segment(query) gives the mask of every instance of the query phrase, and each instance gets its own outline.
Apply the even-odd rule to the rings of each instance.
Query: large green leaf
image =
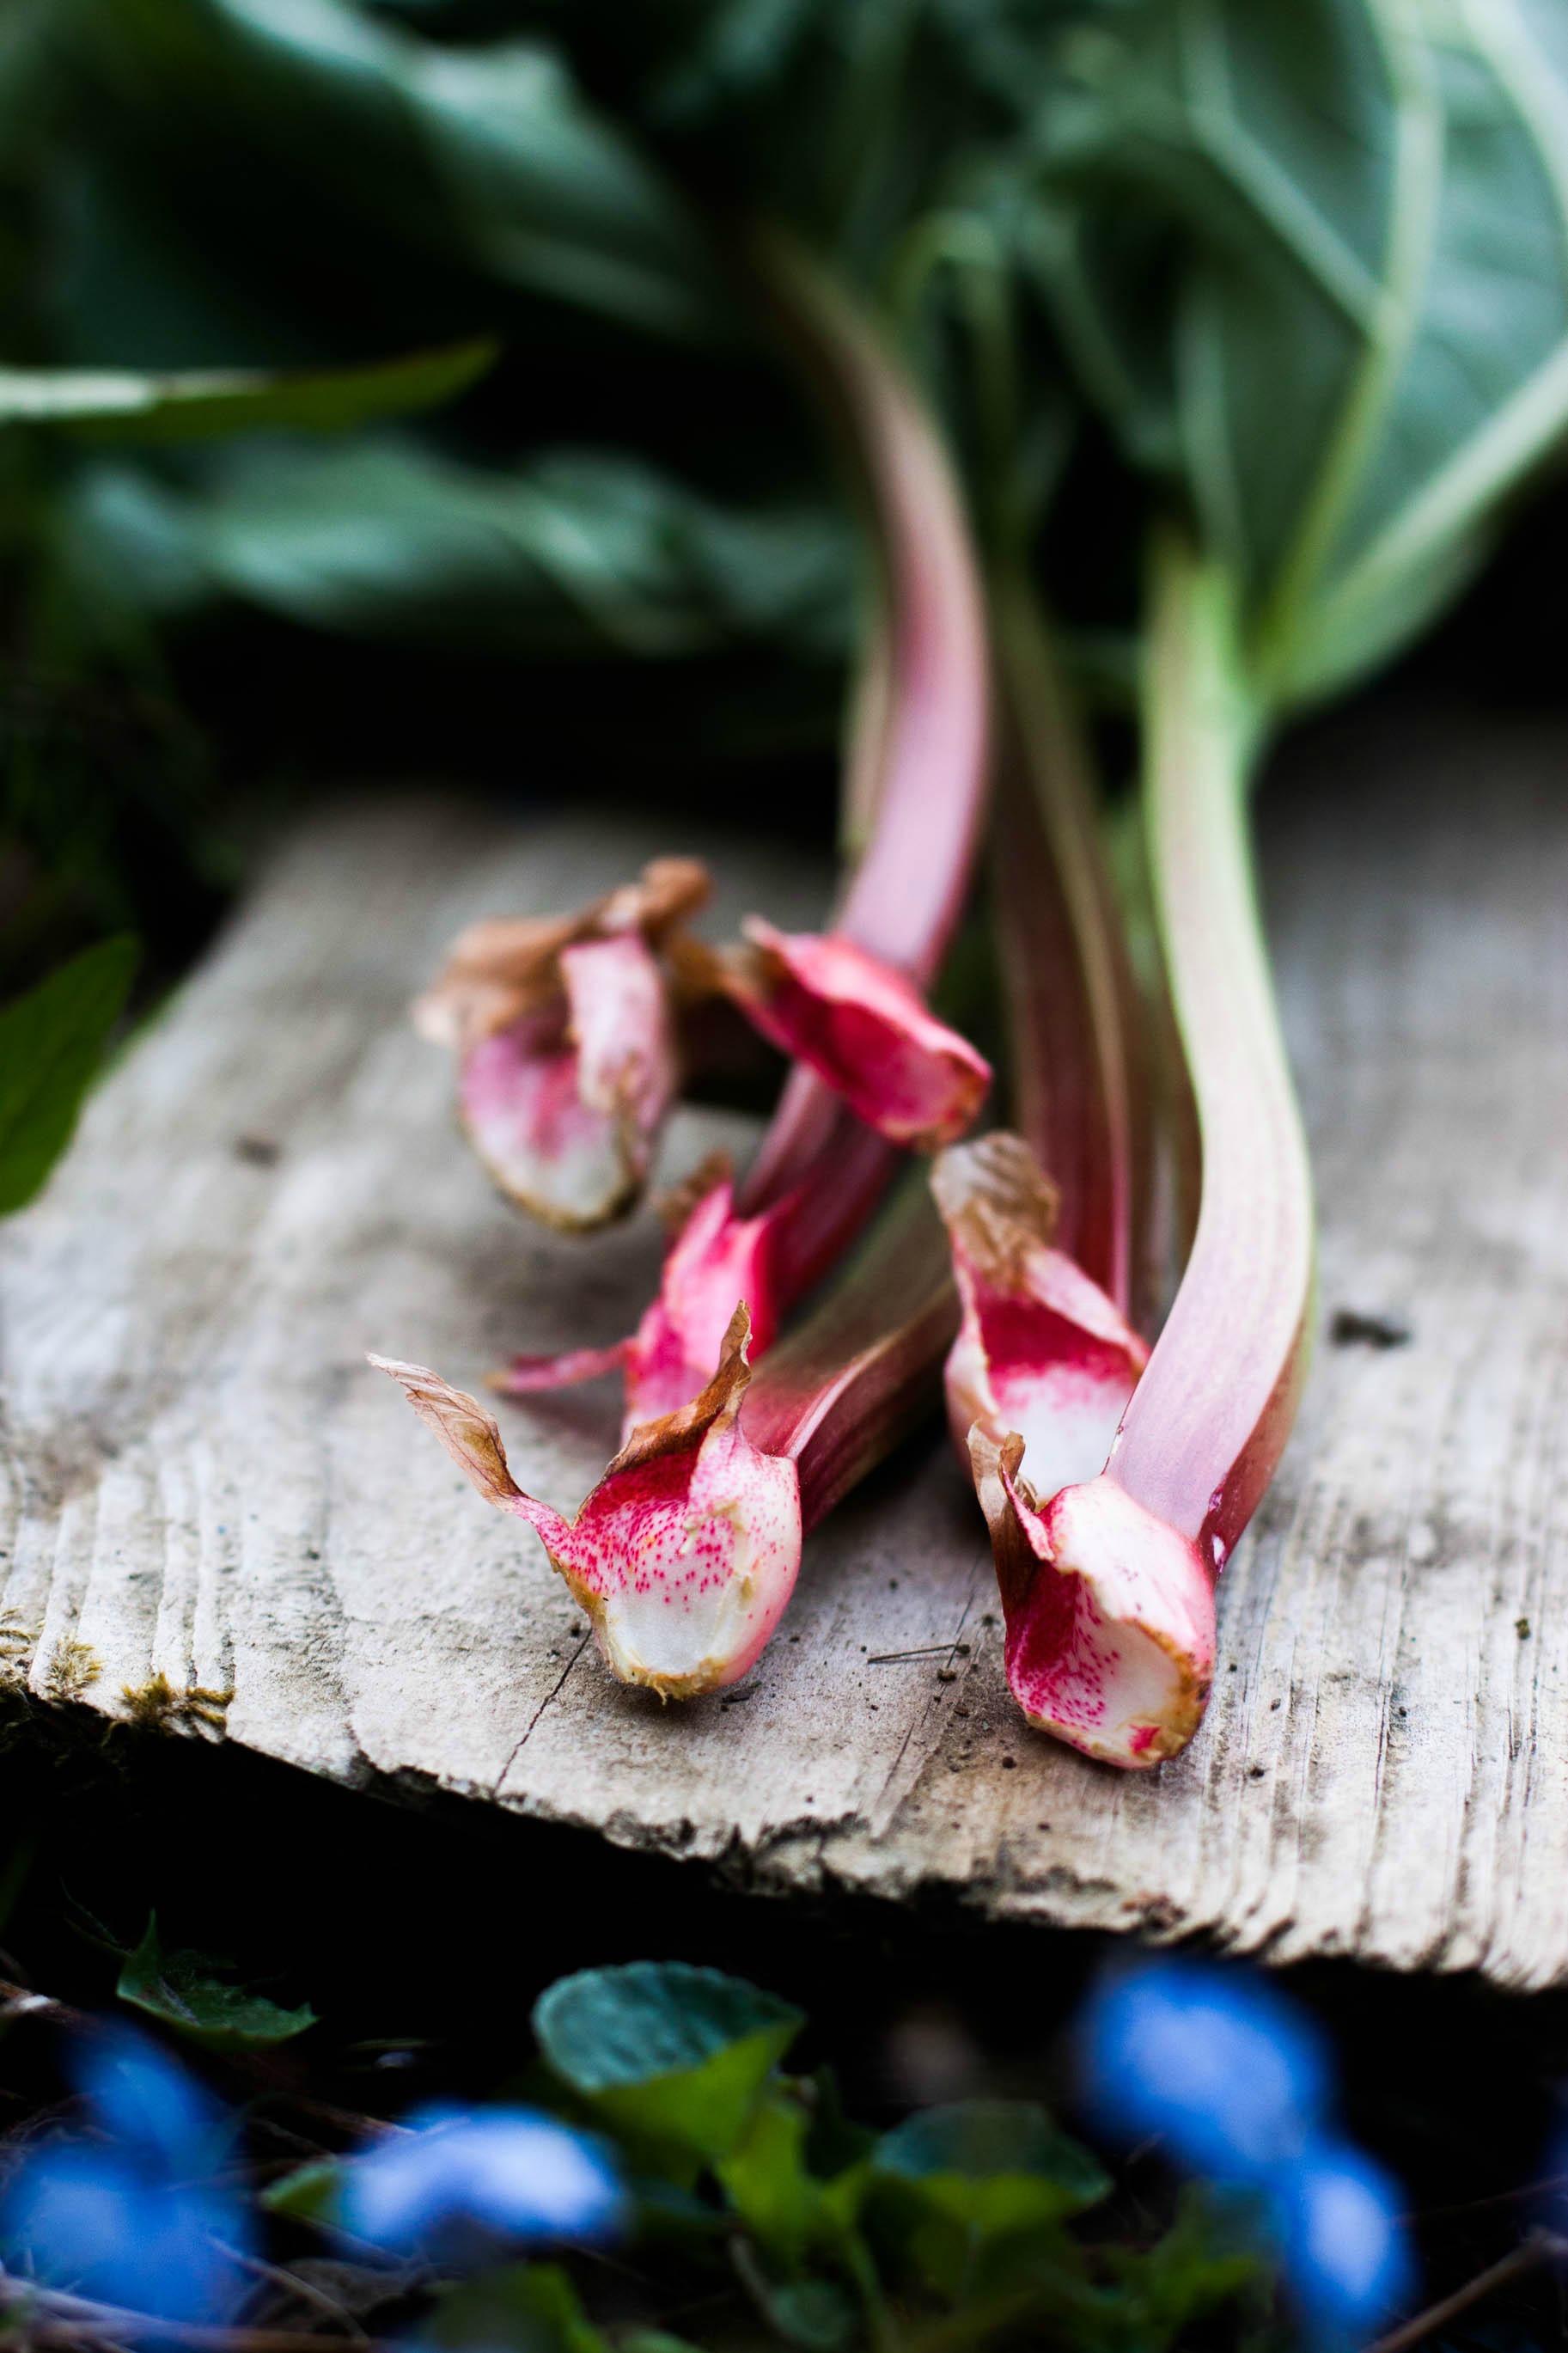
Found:
[[[1389,369],[1355,486],[1296,642],[1284,648],[1289,688],[1318,692],[1381,658],[1426,620],[1444,586],[1457,586],[1487,552],[1501,502],[1568,435],[1568,51],[1561,20],[1532,0],[1473,0],[1450,11],[1427,0],[1430,58],[1444,133],[1426,267],[1397,367]]]
[[[551,1987],[535,2007],[533,2021],[542,2057],[552,2071],[616,2131],[647,2144],[668,2146],[708,2161],[723,2158],[740,2139],[771,2073],[805,2023],[799,2012],[770,1994],[716,1971],[681,1963],[639,1963],[579,1973]]]
[[[805,504],[752,512],[728,510],[632,459],[608,454],[556,454],[504,472],[468,468],[406,441],[385,439],[337,449],[296,446],[234,454],[204,489],[178,488],[131,469],[100,467],[77,490],[67,550],[85,591],[171,614],[226,594],[322,628],[514,649],[611,649],[654,657],[686,653],[729,642],[781,638],[819,653],[838,650],[848,635],[855,565],[848,521],[830,510]]]
[[[0,424],[60,427],[102,439],[194,439],[260,427],[336,431],[440,405],[464,390],[493,363],[497,346],[482,338],[450,348],[362,366],[281,373],[244,370],[152,374],[116,370],[0,368]]]
[[[731,336],[731,311],[704,237],[677,195],[619,127],[585,100],[556,47],[542,40],[510,39],[465,48],[419,38],[347,0],[93,0],[105,57],[131,100],[184,125],[190,108],[206,109],[289,180],[308,179],[355,212],[395,224],[427,252],[445,247],[500,279],[664,335],[707,340]]]
[[[1549,56],[1539,0],[1300,0],[1289,10],[1258,10],[1247,0],[1135,0],[1123,9],[1074,8],[1032,127],[1035,199],[1021,242],[1092,396],[1138,462],[1183,485],[1206,544],[1242,584],[1259,684],[1278,702],[1324,692],[1388,655],[1462,583],[1484,552],[1500,501],[1568,428],[1568,91],[1560,32]]]
[[[130,937],[119,936],[91,946],[0,1012],[0,1215],[12,1213],[35,1197],[70,1140],[83,1098],[99,1069],[110,1033],[123,1009],[137,960],[137,945]]]

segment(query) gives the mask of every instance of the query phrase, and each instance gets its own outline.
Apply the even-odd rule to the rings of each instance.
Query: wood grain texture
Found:
[[[0,1676],[196,1738],[226,1736],[344,1782],[450,1791],[726,1868],[762,1887],[943,1893],[992,1915],[1214,1938],[1279,1958],[1335,1952],[1401,1968],[1475,1968],[1521,1988],[1568,1979],[1568,736],[1397,718],[1319,733],[1267,797],[1270,920],[1321,1189],[1323,1339],[1286,1468],[1223,1585],[1218,1685],[1202,1736],[1158,1777],[1118,1777],[1031,1736],[1006,1698],[987,1546],[966,1485],[934,1434],[819,1532],[783,1630],[743,1688],[679,1709],[614,1685],[533,1538],[479,1503],[360,1354],[370,1346],[430,1362],[467,1387],[509,1350],[609,1338],[627,1325],[654,1279],[659,1240],[650,1218],[586,1244],[534,1233],[494,1198],[452,1129],[445,1061],[407,1029],[404,1008],[454,929],[478,913],[572,903],[664,846],[710,849],[725,876],[725,915],[754,904],[789,923],[821,909],[820,875],[752,849],[560,819],[512,828],[446,801],[344,808],[295,836],[213,957],[101,1090],[50,1192],[0,1240],[4,1422],[0,1434]],[[614,1444],[615,1397],[607,1387],[503,1410],[515,1471],[531,1491],[573,1507]],[[683,1113],[670,1166],[706,1149],[724,1123]],[[1376,1345],[1344,1313],[1408,1329],[1402,1345]]]

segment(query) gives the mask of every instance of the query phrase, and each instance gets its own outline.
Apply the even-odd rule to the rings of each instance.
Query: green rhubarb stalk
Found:
[[[1151,564],[1151,641],[1143,687],[1147,811],[1153,885],[1174,1008],[1194,1092],[1202,1147],[1202,1195],[1193,1250],[1169,1318],[1132,1398],[1107,1472],[1141,1504],[1193,1542],[1213,1570],[1222,1567],[1272,1476],[1294,1416],[1307,1363],[1313,1275],[1313,1213],[1307,1146],[1279,1029],[1259,915],[1247,815],[1247,787],[1264,732],[1241,656],[1235,590],[1223,566],[1201,557],[1178,532],[1158,537]]]

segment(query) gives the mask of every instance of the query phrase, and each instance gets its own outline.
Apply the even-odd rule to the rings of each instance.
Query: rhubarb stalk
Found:
[[[381,1359],[486,1499],[531,1524],[591,1618],[612,1672],[670,1696],[690,1696],[743,1675],[768,1638],[795,1583],[802,1534],[885,1450],[930,1393],[958,1315],[947,1250],[924,1190],[799,1333],[765,1346],[788,1308],[836,1264],[886,1189],[902,1142],[937,1143],[962,1131],[990,1077],[982,1059],[930,1017],[921,1001],[954,932],[970,884],[988,769],[989,683],[983,591],[956,480],[938,432],[879,336],[845,295],[793,248],[772,239],[756,247],[756,267],[776,313],[842,422],[865,488],[885,578],[886,693],[877,727],[859,735],[859,760],[879,769],[869,840],[828,935],[802,942],[755,925],[739,963],[709,950],[695,960],[797,1058],[762,1147],[737,1196],[721,1174],[694,1200],[667,1261],[660,1291],[630,1342],[550,1360],[519,1358],[499,1385],[520,1392],[621,1366],[626,1374],[626,1443],[573,1520],[523,1494],[508,1470],[497,1424],[482,1405],[426,1369]],[[756,1370],[748,1360],[753,1334],[765,1344]]]
[[[992,601],[1005,730],[1000,763],[994,869],[998,944],[1010,1021],[1015,1119],[1056,1195],[1054,1242],[1101,1289],[1124,1317],[1142,1304],[1151,1148],[1144,1022],[1112,884],[1101,849],[1087,744],[1061,672],[1053,639],[1027,581],[1009,565],[994,576]]]
[[[1279,1025],[1259,921],[1247,824],[1247,786],[1260,743],[1258,717],[1243,682],[1233,589],[1226,575],[1173,533],[1155,549],[1146,721],[1152,861],[1173,997],[1194,1095],[1202,1147],[1202,1194],[1194,1250],[1171,1314],[1125,1420],[1110,1473],[1132,1497],[1188,1539],[1217,1575],[1268,1485],[1292,1423],[1307,1366],[1313,1269],[1313,1212],[1307,1146]]]
[[[876,327],[830,278],[791,241],[770,234],[752,245],[756,276],[786,338],[834,419],[870,521],[869,537],[881,575],[876,723],[858,730],[853,772],[867,843],[832,929],[923,992],[936,976],[968,892],[984,807],[990,743],[989,679],[984,599],[959,486],[942,438],[923,403]],[[796,1068],[739,1196],[743,1213],[770,1212],[775,1228],[773,1262],[781,1305],[809,1289],[848,1243],[891,1176],[894,1157],[814,1070]]]
[[[1151,859],[1172,995],[1195,1103],[1202,1148],[1202,1198],[1194,1248],[1172,1313],[1131,1397],[1102,1473],[1050,1494],[1034,1489],[1020,1437],[978,1419],[969,1437],[976,1483],[992,1531],[1006,1617],[1008,1680],[1028,1719],[1089,1754],[1123,1766],[1151,1766],[1184,1746],[1200,1719],[1215,1665],[1214,1582],[1268,1482],[1289,1430],[1305,1367],[1311,1280],[1311,1199],[1305,1145],[1279,1029],[1258,922],[1247,825],[1246,786],[1260,729],[1244,682],[1232,590],[1224,574],[1171,534],[1154,551],[1144,732]]]
[[[686,1699],[735,1682],[752,1667],[774,1629],[795,1587],[804,1535],[935,1401],[938,1364],[956,1327],[957,1311],[942,1231],[920,1187],[895,1202],[865,1250],[839,1277],[823,1305],[753,1370],[747,1358],[751,1320],[743,1303],[735,1307],[714,1374],[697,1398],[637,1428],[573,1519],[525,1494],[511,1475],[497,1421],[483,1405],[426,1368],[374,1356],[369,1360],[395,1379],[484,1499],[531,1525],[593,1625],[603,1657],[619,1680]]]
[[[826,937],[794,941],[760,923],[739,955],[680,943],[675,960],[689,984],[726,989],[796,1060],[756,1157],[737,1188],[720,1178],[677,1238],[658,1297],[632,1338],[609,1350],[516,1359],[494,1385],[517,1395],[624,1366],[626,1428],[703,1388],[736,1296],[746,1296],[759,1357],[794,1303],[823,1279],[859,1232],[891,1179],[900,1143],[933,1145],[963,1131],[976,1112],[989,1075],[982,1058],[925,1012],[920,999],[945,955],[969,889],[984,809],[990,744],[990,694],[984,591],[957,480],[937,427],[879,331],[827,275],[791,242],[771,236],[753,241],[754,272],[787,341],[829,410],[863,495],[882,580],[877,726],[858,731],[855,764],[869,839]],[[737,1294],[731,1278],[743,1263],[750,1287]]]

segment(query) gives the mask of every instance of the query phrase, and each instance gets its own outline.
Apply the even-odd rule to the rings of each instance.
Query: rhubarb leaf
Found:
[[[503,650],[579,651],[600,649],[665,659],[729,643],[784,638],[816,655],[836,654],[850,635],[853,545],[846,522],[830,509],[800,502],[778,509],[731,510],[633,458],[614,453],[552,453],[508,470],[479,470],[389,435],[341,448],[277,446],[226,453],[197,491],[106,460],[87,470],[71,495],[65,552],[83,592],[172,619],[225,596],[317,628]]]
[[[579,1973],[552,1986],[536,2006],[532,2023],[546,2064],[611,2128],[638,2144],[672,2147],[703,2160],[721,2159],[735,2146],[770,2075],[805,2022],[799,2011],[742,1980],[683,1963],[643,1963]]]
[[[1056,84],[1038,118],[1038,199],[1026,246],[1087,390],[1116,425],[1133,460],[1184,485],[1205,547],[1240,584],[1259,678],[1281,702],[1325,693],[1384,659],[1455,593],[1486,552],[1499,503],[1568,427],[1568,58],[1547,16],[1521,0],[1406,15],[1366,0],[1311,0],[1280,16],[1234,0],[1142,1],[1109,20],[1078,12],[1058,37]]]
[[[116,1987],[118,1998],[205,2049],[218,2052],[266,2050],[296,2039],[317,2022],[316,2013],[307,2006],[289,2010],[245,1987],[229,1982],[225,1966],[200,1953],[180,1950],[163,1952],[154,1915],[150,1915],[144,1936],[137,1949],[127,1957]]]
[[[0,1216],[21,1208],[38,1193],[71,1138],[84,1097],[100,1064],[105,1045],[124,1007],[137,959],[137,943],[124,934],[96,944],[0,1011]]]
[[[439,406],[466,389],[493,364],[497,346],[478,339],[449,348],[361,366],[290,372],[246,370],[148,373],[105,369],[51,370],[0,367],[0,425],[60,428],[102,439],[191,439],[251,429],[342,431],[373,420]]]
[[[557,48],[543,39],[514,38],[461,47],[434,42],[331,0],[91,0],[90,25],[99,71],[135,95],[168,142],[188,147],[193,120],[243,161],[244,173],[312,189],[319,204],[395,228],[419,253],[668,338],[714,340],[729,334],[729,311],[706,244],[678,197],[614,121],[587,100]]]

